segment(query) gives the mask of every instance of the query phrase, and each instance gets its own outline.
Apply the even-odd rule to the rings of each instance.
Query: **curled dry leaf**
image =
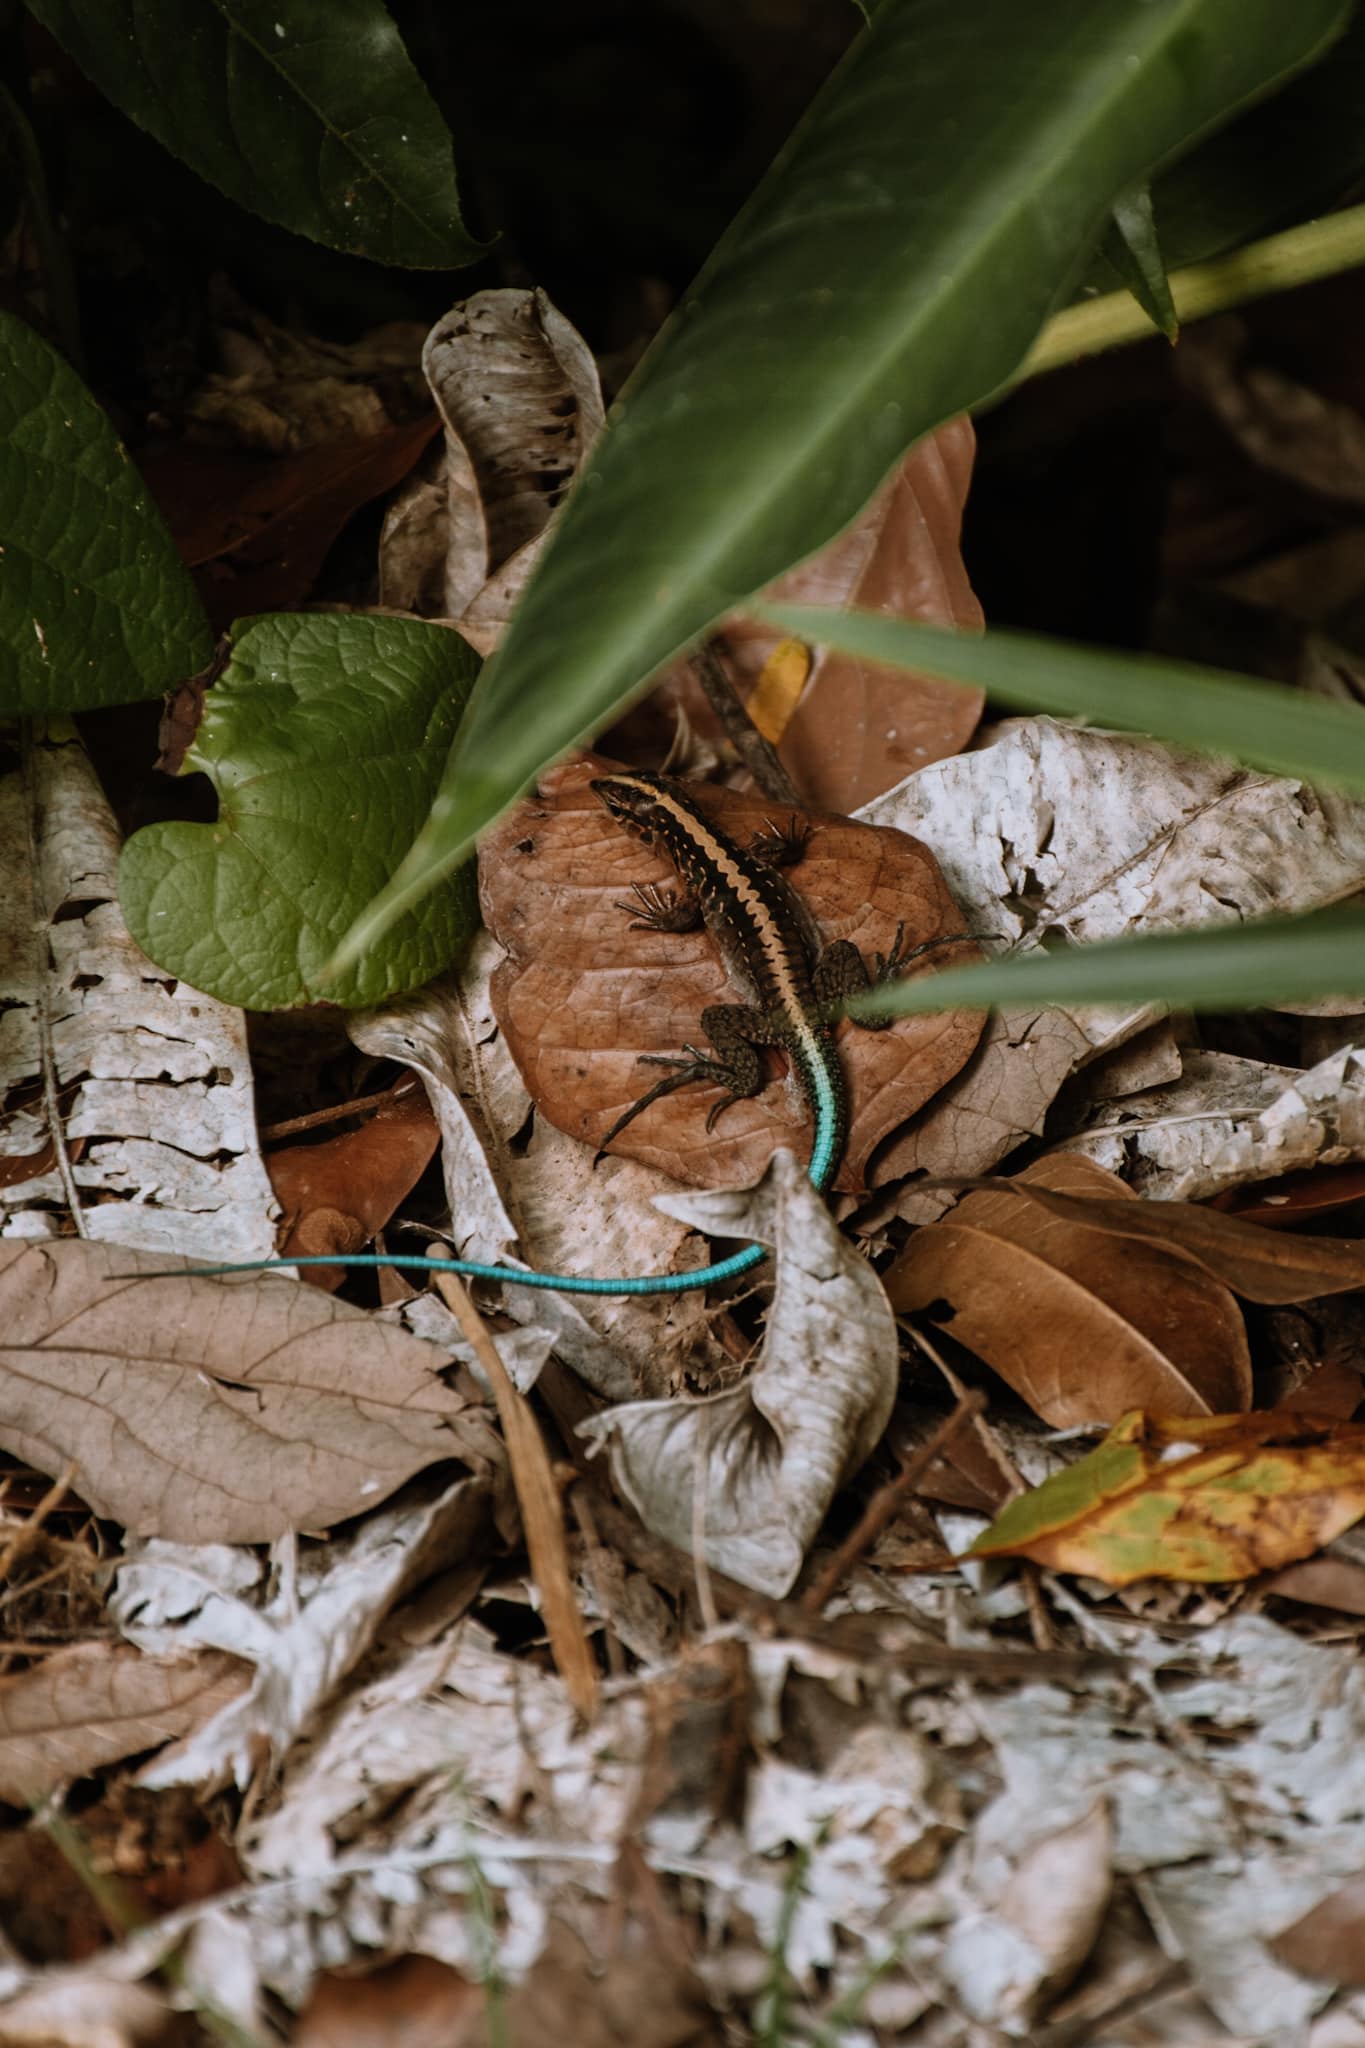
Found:
[[[316,1143],[297,1143],[279,1148],[266,1159],[272,1185],[285,1213],[285,1234],[279,1247],[282,1256],[358,1251],[382,1228],[421,1175],[440,1142],[440,1130],[420,1084],[414,1080],[367,1116],[359,1128]],[[346,1271],[339,1267],[301,1269],[301,1279],[332,1292],[341,1285]]]
[[[154,968],[130,937],[117,900],[119,837],[114,818],[79,738],[67,727],[34,741],[32,755],[39,875],[32,875],[23,774],[0,774],[0,865],[10,879],[0,898],[0,1101],[11,1104],[0,1125],[0,1226],[0,1236],[50,1235],[67,1197],[46,1138],[41,1086],[43,1013],[50,1025],[56,1087],[88,1236],[214,1260],[272,1256],[274,1201],[256,1138],[251,1070],[243,1014]],[[35,896],[43,920],[35,929]]]
[[[248,1668],[233,1657],[210,1651],[183,1659],[146,1656],[128,1646],[93,1642],[63,1648],[26,1671],[0,1679],[0,1799],[18,1806],[38,1801],[57,1786],[136,1752],[151,1750],[190,1731],[245,1689]]]
[[[1251,1365],[1243,1321],[1229,1288],[1155,1244],[1126,1242],[1073,1220],[1094,1199],[1127,1206],[1137,1200],[1121,1181],[1084,1158],[1050,1154],[1022,1171],[1011,1184],[1055,1190],[1072,1199],[1073,1214],[1065,1219],[1007,1193],[969,1194],[944,1221],[920,1228],[884,1278],[897,1311],[925,1314],[983,1359],[1050,1424],[1060,1429],[1095,1421],[1112,1422],[1135,1406],[1179,1416],[1247,1409],[1251,1402]]]
[[[418,1469],[458,1458],[484,1469],[496,1449],[481,1404],[441,1382],[445,1352],[277,1275],[213,1281],[185,1274],[142,1281],[127,1275],[164,1268],[165,1258],[76,1240],[0,1246],[0,1445],[54,1476],[74,1460],[77,1488],[93,1508],[134,1532],[196,1542],[252,1543],[295,1529],[319,1529],[378,1504]]]
[[[974,1556],[1022,1556],[1059,1570],[1086,1574],[1118,1587],[1149,1576],[1196,1582],[1235,1582],[1308,1556],[1365,1514],[1365,1427],[1286,1413],[1163,1419],[1136,1412],[1122,1419],[1094,1452],[1008,1506],[970,1548]]]
[[[611,765],[590,756],[546,776],[539,795],[508,812],[483,842],[479,874],[485,920],[509,954],[491,982],[494,1009],[526,1084],[546,1117],[576,1138],[595,1144],[653,1079],[641,1055],[675,1052],[696,1036],[707,1004],[751,1000],[730,978],[710,933],[635,932],[620,905],[636,883],[676,884],[672,865],[613,825],[588,785]],[[789,875],[827,940],[850,938],[868,960],[891,951],[901,924],[909,947],[969,930],[926,846],[904,835],[817,817],[809,848]],[[661,1168],[678,1181],[703,1186],[753,1180],[779,1144],[806,1146],[809,1119],[793,1088],[768,1087],[757,1097],[733,1104],[710,1133],[705,1127],[720,1090],[685,1088],[651,1106],[613,1141],[613,1151]],[[881,1033],[840,1026],[839,1044],[853,1104],[850,1137],[836,1187],[861,1188],[870,1154],[962,1067],[981,1033],[980,1015],[903,1018]],[[771,802],[699,784],[691,791],[700,807],[734,837],[745,840],[772,818]],[[974,946],[946,943],[932,955],[936,966],[973,957]]]
[[[779,1149],[755,1190],[666,1197],[668,1208],[716,1236],[751,1238],[776,1248],[776,1275],[762,1351],[745,1383],[713,1399],[625,1403],[581,1426],[591,1444],[610,1446],[613,1477],[651,1530],[685,1551],[694,1550],[698,1532],[707,1563],[761,1592],[780,1597],[789,1590],[838,1487],[863,1463],[881,1437],[895,1396],[898,1350],[894,1320],[879,1279],[836,1229],[825,1204],[790,1153]]]
[[[386,518],[379,551],[382,602],[402,610],[443,615],[477,629],[468,633],[482,649],[492,644],[533,564],[550,519],[603,422],[604,408],[595,365],[586,344],[541,289],[487,290],[455,305],[428,333],[421,363],[445,426],[445,457],[401,494]]]
[[[973,468],[975,437],[971,421],[963,415],[917,442],[856,521],[819,552],[765,589],[765,601],[857,607],[891,616],[978,630],[984,622],[960,553],[961,519]],[[779,753],[796,786],[811,804],[832,812],[848,812],[880,795],[900,778],[964,748],[980,717],[985,693],[870,664],[821,647],[795,709],[777,738]],[[722,628],[721,645],[741,685],[755,686],[781,635],[750,621],[730,620]]]

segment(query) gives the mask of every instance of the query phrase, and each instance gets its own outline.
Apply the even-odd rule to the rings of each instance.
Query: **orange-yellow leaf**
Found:
[[[801,641],[788,638],[780,641],[765,660],[757,682],[747,701],[748,715],[763,737],[773,746],[779,742],[805,687],[811,666],[811,649]]]
[[[1158,1418],[1136,1410],[1123,1417],[1093,1453],[1009,1505],[971,1547],[973,1556],[1017,1555],[1119,1586],[1147,1576],[1205,1582],[1238,1581],[1310,1555],[1365,1514],[1365,1426],[1284,1411],[1194,1418]]]

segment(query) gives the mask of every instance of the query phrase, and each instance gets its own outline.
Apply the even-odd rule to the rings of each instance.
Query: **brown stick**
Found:
[[[806,1589],[799,1603],[804,1614],[818,1616],[848,1570],[865,1553],[894,1518],[902,1503],[947,1443],[986,1406],[985,1397],[979,1390],[964,1392],[951,1412],[913,1453],[898,1475],[872,1496],[858,1522],[815,1581]]]

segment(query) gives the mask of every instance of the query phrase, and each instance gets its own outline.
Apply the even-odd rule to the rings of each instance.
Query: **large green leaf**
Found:
[[[364,1005],[428,979],[459,954],[477,924],[472,863],[399,923],[353,969],[332,980],[323,971],[338,939],[387,872],[425,813],[479,661],[455,633],[419,620],[373,615],[279,614],[238,624],[229,667],[211,691],[186,767],[205,770],[218,790],[219,814],[215,825],[171,823],[148,827],[129,840],[120,867],[120,896],[130,930],[154,962],[195,987],[246,1008],[277,1008],[321,999],[344,1005]]]
[[[442,268],[469,263],[482,252],[461,222],[448,131],[412,64],[383,0],[28,0],[32,10],[107,97],[206,180],[252,212],[336,249],[389,264]]]
[[[30,328],[10,315],[0,314],[0,712],[47,715],[155,696],[207,661],[212,639],[195,591],[157,511],[103,411],[65,361]]]
[[[1266,1004],[1306,1001],[1329,995],[1365,995],[1365,911],[1328,909],[1299,919],[1275,919],[1112,941],[1055,952],[1032,953],[891,983],[849,1006],[858,1014],[910,1014],[999,1005],[1164,1001],[1178,1008],[1236,1010]]]
[[[1233,757],[1270,771],[1365,793],[1365,709],[1211,669],[1003,631],[972,635],[886,618],[873,613],[779,604],[749,606],[751,612],[801,639],[988,692],[1000,701],[1030,711],[1082,717],[1120,729],[1141,731],[1202,752]]]
[[[1007,379],[1098,235],[1115,198],[1212,122],[1321,49],[1350,12],[1343,0],[1050,0],[1045,8],[1002,0],[884,0],[634,379],[587,465],[498,654],[479,685],[430,822],[389,889],[348,938],[345,957],[354,958],[394,914],[418,898],[549,758],[602,724],[655,668],[743,598],[825,541],[851,518],[911,441]]]

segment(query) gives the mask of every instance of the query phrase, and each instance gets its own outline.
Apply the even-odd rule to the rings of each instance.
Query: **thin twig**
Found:
[[[871,1548],[874,1542],[895,1517],[901,1505],[948,1442],[985,1407],[985,1396],[978,1390],[963,1392],[954,1409],[914,1451],[895,1478],[879,1489],[868,1502],[859,1521],[800,1600],[801,1610],[811,1616],[819,1615],[849,1569]]]
[[[271,1142],[304,1132],[344,1118],[377,1111],[405,1097],[421,1084],[409,1073],[385,1091],[339,1103],[330,1107],[283,1120],[259,1130],[258,1135],[262,1142]]]
[[[588,1720],[594,1716],[598,1693],[598,1673],[575,1598],[561,1501],[545,1443],[528,1402],[511,1381],[480,1315],[459,1275],[437,1274],[436,1287],[457,1318],[493,1390],[507,1446],[532,1573],[541,1596],[542,1612],[553,1658],[572,1705]]]
[[[36,737],[31,719],[21,721],[21,747],[26,799],[25,805],[33,926],[33,954],[35,969],[35,1007],[44,1108],[58,1174],[76,1235],[85,1239],[89,1235],[68,1149],[58,1094],[58,1084],[50,1009],[50,984],[53,971],[49,930],[49,916],[42,889],[37,829],[38,797],[35,757]]]
[[[771,743],[757,729],[739,699],[727,671],[710,643],[704,643],[691,654],[688,661],[717,717],[721,720],[727,735],[763,794],[782,804],[801,808],[801,797]]]
[[[68,1462],[61,1473],[40,1500],[30,1516],[0,1552],[0,1582],[8,1578],[21,1558],[34,1546],[46,1520],[64,1499],[78,1468],[74,1460]]]

